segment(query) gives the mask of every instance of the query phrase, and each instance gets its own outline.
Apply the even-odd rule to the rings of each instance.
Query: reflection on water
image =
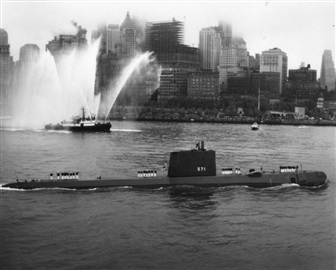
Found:
[[[177,208],[183,208],[195,210],[199,210],[203,209],[214,210],[218,202],[215,198],[213,194],[216,190],[208,188],[200,188],[188,186],[182,186],[180,187],[173,187],[169,189],[169,195],[172,203],[172,207]]]

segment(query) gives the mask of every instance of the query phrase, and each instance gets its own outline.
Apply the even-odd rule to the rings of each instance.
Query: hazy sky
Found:
[[[20,47],[28,43],[37,44],[41,50],[45,50],[45,44],[63,31],[68,28],[69,22],[73,20],[88,30],[87,39],[90,40],[92,30],[96,30],[98,23],[115,24],[122,24],[128,10],[132,18],[135,17],[144,22],[149,21],[162,21],[176,19],[185,22],[185,44],[198,47],[199,32],[202,28],[217,25],[219,20],[232,22],[233,35],[240,35],[246,42],[247,48],[251,55],[276,47],[287,53],[289,65],[289,69],[297,69],[303,61],[308,64],[320,74],[322,55],[325,49],[331,50],[335,63],[335,1],[278,1],[274,0],[264,1],[147,1],[107,1],[103,0],[89,1],[68,1],[64,0],[44,1],[25,1],[1,0],[1,27],[8,31],[11,53],[14,57],[14,61],[18,60]]]

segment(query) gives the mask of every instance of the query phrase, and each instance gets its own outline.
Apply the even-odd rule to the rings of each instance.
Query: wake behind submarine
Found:
[[[35,180],[22,180],[6,184],[1,187],[21,189],[55,188],[78,189],[85,189],[128,186],[138,188],[154,188],[178,186],[212,187],[235,186],[245,186],[257,188],[264,188],[288,184],[297,184],[301,186],[319,186],[326,183],[327,177],[325,173],[321,171],[304,171],[298,169],[298,166],[280,166],[279,171],[257,171],[251,168],[246,174],[242,174],[239,168],[223,168],[221,175],[216,175],[216,151],[205,149],[203,141],[199,141],[194,149],[171,152],[170,157],[167,176],[161,177],[157,177],[156,171],[142,171],[138,172],[138,177],[129,179],[115,179],[106,177],[90,180],[78,180],[78,173],[57,174],[56,180],[51,175],[50,179]]]

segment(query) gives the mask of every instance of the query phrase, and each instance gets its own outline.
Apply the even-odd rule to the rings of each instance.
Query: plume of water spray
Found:
[[[56,123],[80,113],[81,106],[88,112],[97,114],[100,100],[100,96],[95,97],[94,92],[96,69],[96,59],[99,47],[99,40],[83,50],[78,50],[75,49],[69,53],[60,56],[57,60],[57,65],[52,55],[48,52],[42,52],[36,62],[25,64],[18,73],[13,91],[13,114],[14,121],[13,126],[24,128],[42,128],[44,124],[51,123]]]
[[[111,83],[108,90],[108,94],[105,101],[109,104],[109,106],[104,114],[105,114],[105,119],[107,118],[119,94],[130,77],[131,77],[135,70],[139,69],[141,66],[145,66],[147,65],[155,59],[151,59],[152,52],[145,52],[145,53],[135,56],[130,62],[123,70],[120,77],[118,79],[115,83]]]

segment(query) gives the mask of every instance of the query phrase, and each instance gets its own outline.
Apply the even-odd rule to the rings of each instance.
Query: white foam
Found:
[[[10,188],[8,187],[3,187],[3,185],[1,185],[0,188],[0,190],[13,191],[27,191],[23,189]]]

